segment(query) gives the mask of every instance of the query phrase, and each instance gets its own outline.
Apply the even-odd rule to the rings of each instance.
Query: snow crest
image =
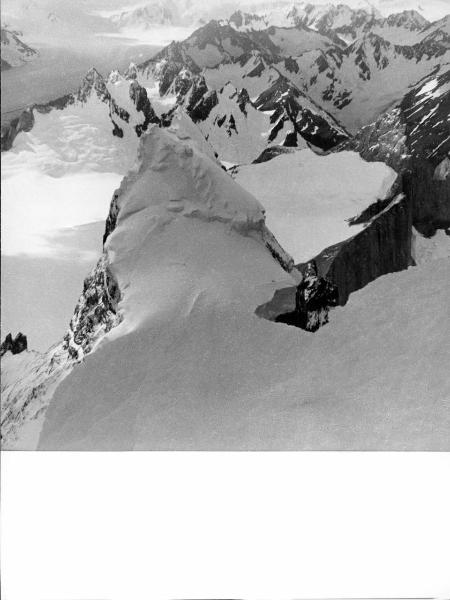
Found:
[[[194,149],[192,143],[188,143],[189,138],[175,127],[168,131],[154,126],[148,135],[144,137],[138,151],[138,158],[130,172],[124,179],[118,191],[119,220],[124,220],[143,210],[161,223],[174,219],[178,215],[207,221],[217,221],[228,224],[233,228],[244,233],[252,231],[262,231],[264,223],[264,209],[252,195],[242,190],[239,195],[230,190],[230,177],[217,169],[217,163],[213,162],[209,157]]]

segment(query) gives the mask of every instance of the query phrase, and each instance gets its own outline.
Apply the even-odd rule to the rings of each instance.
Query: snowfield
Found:
[[[369,163],[363,160],[358,153],[347,151],[320,156],[307,149],[288,154],[284,154],[264,163],[240,166],[233,171],[237,182],[260,200],[266,211],[266,223],[281,244],[293,257],[297,264],[311,259],[327,247],[353,236],[363,229],[362,225],[349,226],[348,219],[356,216],[372,204],[389,196],[397,175],[393,169],[380,162]]]
[[[229,21],[207,23],[181,44],[174,43],[154,57],[103,78],[95,68],[90,69],[76,93],[28,110],[2,137],[2,226],[2,330],[27,335],[29,351],[2,356],[2,441],[4,449],[81,450],[450,450],[450,399],[448,323],[450,315],[450,240],[445,190],[450,170],[445,105],[448,94],[448,17],[430,25],[415,11],[377,21],[378,31],[367,27],[368,12],[355,13],[346,6],[300,6],[288,13],[288,0],[252,3],[260,15],[228,15]],[[185,22],[152,6],[115,16],[119,39],[130,28],[151,37],[158,18],[165,32],[198,23],[197,8],[188,2]],[[84,23],[76,7],[40,29],[31,6],[28,25],[40,36],[55,26],[58,40]],[[84,15],[92,27],[106,15]],[[111,28],[95,30],[95,35],[112,35]],[[318,266],[302,264],[321,254]],[[366,229],[356,240],[336,246]],[[363,224],[351,225],[364,212]],[[261,32],[265,20],[273,26]]]
[[[270,299],[276,289],[299,281],[298,273],[285,271],[265,245],[274,243],[264,225],[262,205],[173,128],[171,133],[154,127],[143,140],[138,161],[119,189],[117,225],[107,240],[105,257],[122,293],[119,308],[123,321],[102,338],[93,350],[56,388],[44,417],[38,449],[103,450],[162,449],[230,450],[259,449],[448,449],[449,414],[447,404],[450,393],[447,369],[450,352],[443,324],[448,317],[447,297],[450,292],[450,261],[444,260],[381,278],[352,296],[347,306],[333,311],[330,324],[313,334],[286,325],[269,322],[254,315],[256,307]],[[4,368],[14,368],[21,356],[10,357]],[[13,447],[22,449],[27,442],[19,437]]]

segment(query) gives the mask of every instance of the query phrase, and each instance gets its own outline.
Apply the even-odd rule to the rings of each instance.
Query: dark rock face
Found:
[[[130,97],[134,103],[138,112],[143,112],[145,119],[143,123],[136,125],[135,130],[139,138],[145,130],[146,131],[150,123],[159,123],[160,121],[152,107],[145,88],[139,85],[137,81],[133,80],[130,86]]]
[[[410,204],[404,195],[398,195],[390,204],[376,216],[372,218],[364,229],[353,237],[328,248],[315,257],[319,276],[324,277],[337,287],[339,305],[345,305],[351,293],[358,290],[379,277],[386,274],[407,269],[412,263],[411,253],[412,217]],[[299,270],[305,265],[298,265]]]
[[[10,351],[14,355],[18,354],[26,350],[27,350],[27,337],[23,334],[20,331],[13,340],[11,332],[8,334],[3,342],[0,347],[0,356],[3,356],[6,352]]]
[[[137,66],[139,71],[153,73],[159,80],[159,91],[161,96],[165,95],[169,90],[177,76],[186,69],[193,74],[199,74],[201,70],[198,66],[187,53],[184,43],[177,42],[173,42],[162,50],[153,58]]]
[[[307,264],[304,270],[302,282],[296,287],[295,302],[295,308],[294,312],[282,314],[275,319],[276,321],[301,328],[307,331],[314,332],[329,321],[329,312],[330,308],[338,305],[338,291],[336,286],[327,279],[319,275],[315,261],[313,260]]]
[[[7,151],[11,148],[16,137],[21,131],[28,132],[34,127],[34,117],[32,109],[27,109],[18,117],[12,120],[9,125],[1,128],[1,151]]]
[[[450,70],[439,75],[432,75],[424,79],[410,92],[406,95],[397,107],[381,116],[372,124],[363,128],[345,147],[358,151],[365,160],[385,162],[401,174],[402,187],[411,205],[412,215],[412,223],[417,230],[426,235],[433,235],[437,228],[446,228],[450,226],[450,183],[447,175],[435,177],[436,170],[450,154],[449,124],[450,104],[450,91],[445,91],[450,81]]]
[[[100,259],[91,273],[84,281],[83,291],[77,304],[67,332],[63,342],[63,350],[68,352],[69,356],[75,360],[80,360],[92,350],[93,345],[98,338],[108,332],[120,322],[121,318],[118,312],[118,305],[121,295],[117,282],[109,269],[105,253]]]
[[[217,91],[213,90],[206,93],[192,108],[188,108],[187,111],[194,123],[199,123],[197,122],[204,121],[208,117],[212,109],[219,103]]]
[[[297,327],[313,332],[328,322],[329,308],[338,305],[338,294],[337,287],[325,278],[320,276],[314,260],[305,265],[303,271],[303,279],[297,287],[284,288],[276,291],[272,301],[258,307],[255,312],[259,317]]]
[[[259,163],[266,162],[282,154],[291,153],[292,151],[288,147],[282,146],[270,146],[263,151],[253,162],[254,165]]]
[[[86,102],[93,91],[96,93],[99,99],[105,102],[109,101],[110,95],[107,89],[105,81],[99,72],[95,68],[91,68],[86,74],[76,95],[77,99],[82,102]]]
[[[426,236],[433,236],[437,229],[447,229],[450,225],[450,181],[448,178],[441,180],[434,178],[435,166],[431,163],[412,158],[410,167],[403,175],[403,185],[404,191],[411,203],[413,215],[413,225],[419,232]]]
[[[103,245],[109,236],[114,230],[116,226],[117,222],[117,218],[119,213],[119,206],[118,202],[119,194],[119,189],[114,192],[106,222],[104,235],[103,236]]]
[[[292,147],[298,146],[298,140],[302,138],[309,143],[324,150],[330,150],[348,139],[348,135],[342,127],[335,121],[333,117],[318,107],[314,110],[310,110],[312,101],[308,98],[295,86],[282,75],[274,84],[260,95],[254,103],[256,108],[262,111],[274,111],[270,119],[274,126],[269,137],[269,141],[273,141],[286,122],[292,123],[293,134],[289,138],[285,144]]]

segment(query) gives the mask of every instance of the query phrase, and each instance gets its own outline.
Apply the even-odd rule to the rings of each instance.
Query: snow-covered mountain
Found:
[[[37,139],[41,143],[46,142],[52,146],[51,151],[56,156],[51,168],[65,164],[64,157],[71,155],[70,168],[78,168],[87,162],[96,161],[104,169],[108,169],[114,162],[123,163],[121,155],[123,143],[116,144],[114,138],[120,139],[124,138],[136,151],[138,138],[150,123],[160,122],[147,96],[146,90],[131,76],[125,77],[116,72],[112,72],[106,81],[94,67],[86,75],[76,93],[70,94],[43,105],[33,105],[18,118],[14,119],[8,127],[2,128],[2,150],[9,150],[15,140],[15,149],[22,146],[27,149],[31,141]],[[76,131],[75,135],[65,136],[68,121],[72,123],[71,132]],[[41,159],[42,153],[37,152],[36,163]],[[27,135],[33,129],[32,136]]]
[[[426,37],[419,43],[412,46],[393,44],[373,33],[368,33],[343,50],[336,47],[325,52],[315,51],[304,54],[287,62],[278,63],[274,65],[325,109],[335,116],[348,130],[354,132],[362,126],[367,124],[402,97],[405,89],[432,72],[434,68],[442,66],[446,68],[450,61],[450,52],[445,43]]]
[[[23,65],[24,63],[34,59],[38,56],[38,52],[27,45],[20,38],[20,32],[12,31],[2,27],[1,30],[1,71],[5,70]]]
[[[127,11],[123,11],[111,17],[111,21],[119,28],[132,29],[146,29],[158,26],[181,25],[181,16],[175,2],[158,0],[160,1],[149,3]]]
[[[33,105],[2,131],[4,201],[21,220],[13,238],[25,241],[45,255],[53,242],[44,229],[38,240],[26,237],[28,212],[22,209],[23,189],[33,190],[33,205],[45,207],[49,196],[75,214],[97,181],[100,210],[93,206],[82,223],[103,220],[104,198],[111,198],[100,257],[85,282],[65,335],[46,353],[5,349],[2,358],[2,437],[6,448],[77,449],[268,449],[333,448],[448,449],[447,365],[449,357],[443,325],[447,312],[450,229],[449,45],[448,18],[430,24],[413,11],[395,15],[338,5],[316,6],[263,2],[204,24],[182,41],[174,42],[140,64],[103,76],[91,68],[77,91],[44,105]],[[175,23],[156,2],[140,16]],[[12,235],[2,222],[2,235],[9,249]],[[197,16],[197,5],[176,6]]]
[[[433,68],[450,63],[450,52],[446,30],[449,21],[444,19],[430,28],[426,27],[421,33],[421,40],[413,45],[392,43],[369,30],[345,48],[341,40],[336,43],[327,35],[323,35],[301,26],[282,29],[274,27],[263,30],[242,31],[223,23],[214,21],[196,31],[185,42],[174,42],[150,60],[140,65],[139,70],[144,76],[158,80],[161,94],[165,95],[180,72],[203,73],[208,87],[218,91],[229,82],[239,89],[245,88],[253,101],[279,79],[280,74],[291,81],[298,89],[352,132],[369,123],[403,96],[406,88],[431,73]]]
[[[421,318],[424,295],[430,295],[428,308],[436,319],[442,319],[448,269],[446,264],[378,282],[356,298],[349,308],[336,311],[337,319],[315,335],[272,322],[259,311],[282,286],[295,286],[301,277],[265,225],[262,205],[239,186],[179,130],[165,131],[154,126],[141,141],[137,162],[113,197],[105,234],[105,249],[99,264],[87,280],[65,340],[43,357],[30,352],[7,357],[3,367],[3,431],[5,447],[52,449],[114,449],[265,448],[376,447],[382,440],[372,432],[381,427],[383,409],[379,398],[388,399],[394,384],[397,410],[390,409],[390,448],[446,448],[445,405],[440,399],[445,360],[435,363],[430,358],[442,343],[442,336],[429,333],[434,321]],[[427,402],[420,392],[425,385],[415,366],[417,356],[428,357],[427,369],[433,368],[435,386],[428,388]],[[305,407],[321,399],[321,417]],[[395,371],[392,356],[408,356]],[[355,428],[355,402],[364,414]],[[388,305],[394,318],[379,320]],[[423,422],[434,430],[431,442],[423,428]],[[350,336],[354,352],[343,353]],[[328,411],[331,399],[341,410]],[[28,372],[18,384],[17,373]],[[285,300],[283,310],[295,308]],[[413,322],[415,344],[411,343]]]

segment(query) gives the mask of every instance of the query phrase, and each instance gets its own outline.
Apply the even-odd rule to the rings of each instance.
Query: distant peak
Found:
[[[85,102],[91,94],[92,90],[96,92],[98,97],[102,100],[109,98],[109,93],[107,89],[105,80],[95,67],[91,67],[84,77],[77,94],[78,100]]]

